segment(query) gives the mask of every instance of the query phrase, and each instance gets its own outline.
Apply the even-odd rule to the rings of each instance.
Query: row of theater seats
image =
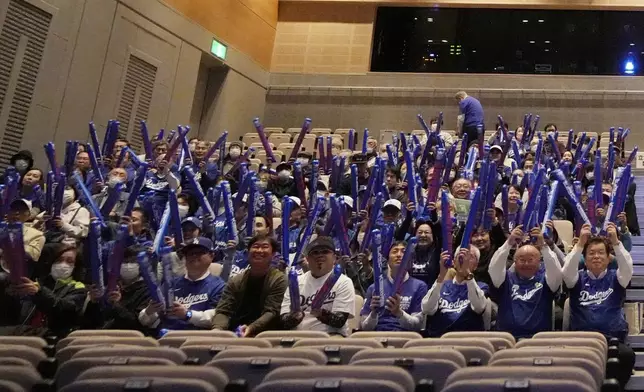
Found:
[[[293,391],[386,391],[397,392],[430,391],[561,391],[572,392],[619,391],[619,385],[611,378],[618,368],[617,351],[601,334],[589,333],[545,332],[517,342],[510,334],[499,332],[453,332],[439,338],[427,339],[414,332],[356,332],[349,338],[332,338],[320,331],[265,331],[256,338],[239,338],[229,331],[171,331],[159,340],[145,337],[136,331],[104,330],[100,331],[76,331],[50,347],[44,339],[29,337],[0,337],[0,391],[76,392],[149,391]]]

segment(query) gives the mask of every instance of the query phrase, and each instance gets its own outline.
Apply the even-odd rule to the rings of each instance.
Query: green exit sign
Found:
[[[214,39],[212,41],[211,49],[211,53],[217,57],[223,60],[227,59],[226,58],[227,50],[227,46],[218,41]]]

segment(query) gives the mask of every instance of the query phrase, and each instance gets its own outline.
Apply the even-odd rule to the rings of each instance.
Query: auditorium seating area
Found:
[[[619,367],[614,342],[607,342],[603,335],[590,332],[545,332],[517,342],[510,334],[499,332],[451,332],[440,338],[423,338],[415,332],[356,332],[346,339],[330,337],[323,332],[307,331],[267,331],[254,338],[239,338],[229,331],[171,331],[159,340],[148,338],[135,331],[102,330],[98,331],[75,331],[66,338],[56,342],[34,337],[3,337],[0,343],[0,391],[7,391],[187,391],[194,392],[229,391],[308,391],[312,390],[405,392],[422,391],[568,391],[583,392],[620,390],[612,376]],[[640,384],[636,375],[628,386]]]
[[[266,127],[264,130],[277,161],[288,161],[293,147],[301,128]],[[338,140],[342,143],[343,149],[341,153],[345,155],[352,152],[349,148],[349,129],[341,128],[333,130],[329,128],[312,128],[309,134],[305,135],[300,151],[311,153],[315,159],[318,155],[318,137],[330,137]],[[257,133],[249,132],[240,137],[244,150],[252,147],[255,151],[251,155],[251,167],[257,167],[261,164],[266,164],[266,153]],[[599,149],[603,155],[607,154],[608,148],[609,132],[586,132],[587,138],[595,138],[595,142],[591,150],[592,154]],[[393,130],[379,130],[377,139],[378,143],[383,145],[391,142],[392,135],[401,132]],[[356,144],[354,152],[360,150],[363,135],[363,131],[356,131],[359,144]],[[560,132],[558,141],[566,145],[568,141],[568,132]],[[421,137],[426,134],[424,130],[412,130],[403,132]],[[456,141],[456,134],[454,130],[441,129],[441,131],[450,134]],[[485,134],[485,140],[492,138],[496,132],[487,130]],[[632,150],[624,150],[624,156],[629,156]],[[536,145],[537,139],[535,138],[532,143]],[[227,141],[226,146],[231,144]]]

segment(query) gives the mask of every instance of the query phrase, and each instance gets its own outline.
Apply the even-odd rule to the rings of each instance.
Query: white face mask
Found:
[[[71,204],[74,200],[74,191],[70,189],[68,189],[64,191],[63,196],[63,205],[67,205]]]
[[[258,190],[263,192],[264,191],[267,189],[267,182],[265,181],[259,181],[258,180],[257,185]]]
[[[592,172],[587,172],[586,175],[585,174],[587,180],[593,180],[594,178],[594,172],[590,171]]]
[[[517,184],[521,184],[523,180],[524,176],[517,176]]]
[[[74,267],[71,265],[63,262],[59,262],[52,265],[51,270],[51,275],[54,280],[68,279],[72,274]]]
[[[138,263],[123,263],[120,268],[120,275],[121,279],[127,282],[130,282],[138,278],[139,274],[139,267]]]
[[[433,132],[436,132],[437,128],[437,124],[435,123],[430,126],[430,130]]]
[[[229,150],[229,153],[232,158],[236,158],[240,156],[241,152],[241,150],[237,148],[236,148]]]
[[[282,170],[278,173],[278,177],[282,180],[287,180],[290,176],[290,171],[288,170]]]
[[[180,220],[181,219],[185,218],[188,214],[189,210],[189,208],[190,207],[186,206],[179,205],[178,207]]]
[[[119,177],[115,176],[111,176],[108,180],[108,186],[112,188],[116,187],[117,185],[117,184],[125,182]]]
[[[307,165],[309,163],[309,159],[307,158],[297,158],[297,160],[296,161],[300,163],[303,166]]]
[[[319,197],[323,197],[325,198],[326,196],[326,192],[324,191],[317,191],[317,196]]]

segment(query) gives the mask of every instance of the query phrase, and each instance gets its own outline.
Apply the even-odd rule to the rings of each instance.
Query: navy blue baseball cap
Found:
[[[197,237],[182,244],[181,252],[183,253],[192,248],[196,247],[200,247],[208,251],[213,251],[214,247],[213,246],[213,242],[209,239],[205,237]]]
[[[181,224],[182,228],[186,223],[190,223],[194,225],[198,228],[201,229],[202,227],[202,221],[196,217],[193,216],[184,218]]]

